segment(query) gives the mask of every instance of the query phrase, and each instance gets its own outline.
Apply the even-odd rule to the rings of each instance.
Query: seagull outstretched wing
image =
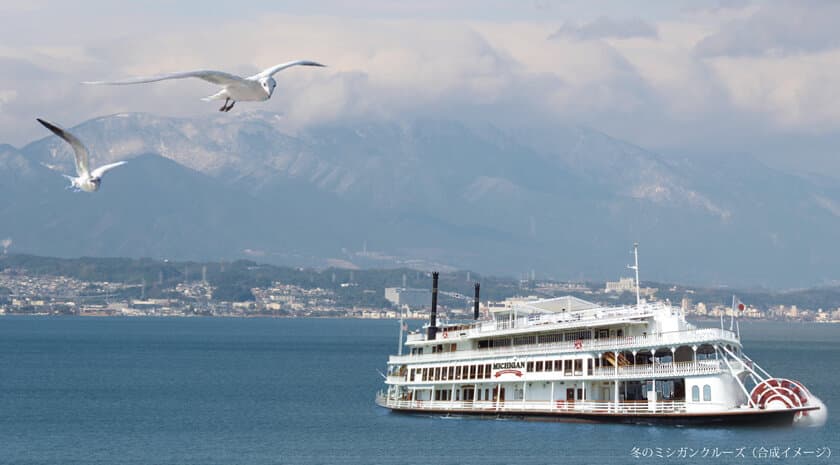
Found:
[[[238,76],[225,72],[210,70],[195,70],[148,77],[139,77],[122,80],[112,81],[89,81],[83,82],[83,84],[102,85],[125,85],[147,83],[168,80],[190,78],[198,78],[214,84],[223,85],[228,85],[240,83],[245,79]]]
[[[255,75],[250,77],[249,79],[256,79],[273,76],[273,75],[282,70],[294,66],[310,66],[325,67],[327,66],[313,61],[303,60],[296,60],[298,61],[293,61],[276,65],[270,68],[268,68],[259,73]]]
[[[69,144],[73,148],[75,156],[75,163],[77,175],[85,177],[89,175],[89,158],[87,149],[77,137],[71,133],[47,121],[38,118],[37,121]]]
[[[126,161],[120,161],[110,164],[104,165],[95,169],[91,173],[91,178],[100,178],[108,171],[112,169],[127,163]]]

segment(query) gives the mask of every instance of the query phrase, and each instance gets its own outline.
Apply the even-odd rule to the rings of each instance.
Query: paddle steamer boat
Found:
[[[662,302],[647,303],[639,298],[638,275],[638,253],[635,249],[636,306],[603,307],[571,296],[523,302],[490,309],[490,318],[479,321],[479,284],[475,285],[474,322],[437,324],[438,274],[434,272],[430,321],[421,330],[408,334],[403,345],[401,325],[400,354],[389,358],[384,390],[377,395],[378,404],[393,411],[442,415],[473,415],[573,421],[603,421],[641,423],[783,425],[823,423],[826,413],[824,405],[799,381],[773,377],[743,352],[738,327],[700,328],[686,321],[682,310]]]

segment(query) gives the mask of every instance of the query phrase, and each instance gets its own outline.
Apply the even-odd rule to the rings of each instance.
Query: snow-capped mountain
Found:
[[[633,240],[642,242],[644,277],[668,281],[789,286],[830,282],[839,276],[834,267],[840,257],[831,240],[840,232],[840,188],[772,170],[747,156],[666,158],[588,128],[564,127],[537,136],[451,121],[346,122],[292,133],[277,114],[246,113],[187,119],[140,114],[123,114],[89,120],[72,129],[91,149],[92,165],[130,158],[129,164],[106,178],[101,191],[93,195],[66,193],[59,172],[71,172],[72,156],[68,146],[52,135],[21,148],[0,145],[0,237],[13,237],[16,250],[51,255],[118,255],[187,258],[250,258],[292,264],[350,263],[360,265],[451,266],[516,276],[530,271],[559,278],[614,278],[622,274]],[[366,242],[368,253],[357,253]]]

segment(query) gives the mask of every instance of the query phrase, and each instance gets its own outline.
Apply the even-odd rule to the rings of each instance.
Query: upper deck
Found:
[[[668,350],[686,346],[696,351],[699,346],[720,344],[735,348],[741,345],[737,332],[714,328],[698,328],[686,322],[680,309],[664,303],[654,302],[630,306],[602,307],[591,304],[590,308],[570,312],[564,307],[546,311],[529,303],[512,308],[501,318],[468,324],[441,324],[433,339],[428,339],[428,331],[409,334],[405,345],[411,349],[408,355],[390,356],[388,364],[429,363],[485,359],[510,356],[522,357],[587,353],[595,357],[604,352],[621,351]],[[558,299],[549,299],[541,302],[556,303]],[[516,312],[521,316],[513,317]]]
[[[580,311],[549,313],[531,313],[524,316],[510,319],[486,321],[467,325],[445,325],[440,328],[441,334],[446,333],[447,342],[501,335],[514,335],[537,331],[558,330],[572,330],[578,328],[589,328],[622,324],[647,324],[647,319],[660,315],[675,315],[676,310],[670,306],[659,302],[631,306],[611,307],[599,307]],[[424,332],[408,334],[406,342],[406,346],[417,346],[429,343]],[[534,305],[522,305],[518,307],[523,310],[534,309]]]
[[[740,346],[740,342],[735,332],[717,328],[697,328],[688,330],[636,336],[621,337],[580,341],[569,341],[521,346],[465,350],[420,354],[394,355],[389,357],[388,364],[441,362],[448,361],[477,359],[508,356],[523,356],[530,355],[537,356],[551,354],[576,353],[598,351],[632,350],[646,348],[653,346],[669,346],[698,345],[716,343],[729,344],[733,346]]]

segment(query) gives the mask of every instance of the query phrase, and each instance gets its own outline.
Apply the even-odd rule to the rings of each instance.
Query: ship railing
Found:
[[[647,317],[662,312],[676,313],[680,310],[662,302],[655,302],[632,306],[604,307],[568,312],[534,313],[525,316],[510,320],[503,319],[482,323],[469,330],[470,335],[476,335],[482,333],[519,328],[526,328],[540,325],[555,324],[580,324],[590,321]],[[545,311],[536,307],[526,304],[519,304],[520,308]]]
[[[608,352],[636,347],[651,348],[658,346],[676,346],[698,344],[720,341],[728,343],[739,344],[736,334],[732,331],[716,328],[703,328],[691,330],[668,332],[638,336],[617,337],[598,339],[588,339],[517,346],[511,347],[459,350],[448,352],[440,352],[428,354],[411,354],[389,357],[389,363],[424,362],[432,362],[504,356],[536,357],[561,352]]]
[[[718,360],[703,360],[701,361],[691,361],[671,363],[659,363],[653,364],[633,365],[615,368],[616,367],[600,367],[593,370],[592,377],[607,378],[634,378],[654,376],[683,375],[690,375],[711,374],[720,373],[723,369],[722,362]]]
[[[397,409],[424,410],[430,410],[441,412],[521,413],[525,412],[540,413],[578,413],[601,414],[659,414],[682,413],[686,412],[686,403],[682,401],[667,401],[663,400],[653,401],[623,401],[618,403],[610,401],[584,401],[580,400],[530,401],[517,400],[503,401],[441,401],[399,400],[378,398],[377,403],[385,407]]]
[[[718,374],[728,369],[721,360],[700,360],[684,362],[647,364],[613,367],[603,367],[595,368],[586,374],[582,371],[573,373],[567,371],[564,377],[559,376],[561,372],[537,372],[525,374],[525,380],[534,381],[561,381],[567,379],[633,379],[660,378],[674,376],[690,376],[712,374]],[[424,384],[429,383],[438,385],[472,381],[467,379],[443,379],[435,381],[423,381]],[[407,376],[400,376],[392,375],[387,377],[386,384],[403,384],[408,382]],[[730,363],[736,371],[740,369],[740,365],[736,368],[731,361]],[[420,378],[416,378],[414,382],[420,382]]]

